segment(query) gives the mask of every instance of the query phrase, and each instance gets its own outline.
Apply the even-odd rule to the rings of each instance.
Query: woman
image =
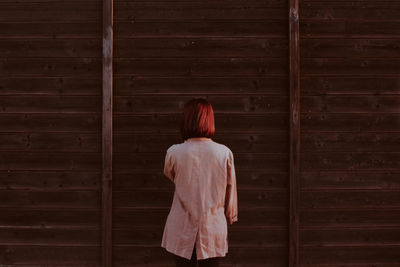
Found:
[[[237,194],[236,179],[233,155],[232,151],[225,145],[215,142],[211,139],[215,134],[214,116],[212,106],[206,99],[194,98],[186,103],[184,107],[180,130],[184,143],[174,144],[167,149],[164,167],[164,173],[175,185],[175,190],[172,205],[165,224],[161,246],[174,255],[176,266],[197,266],[197,261],[202,266],[219,266],[220,258],[225,256],[228,251],[228,241],[227,226],[238,220]]]

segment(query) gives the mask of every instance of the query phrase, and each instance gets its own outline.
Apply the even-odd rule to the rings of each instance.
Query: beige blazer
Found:
[[[202,137],[188,138],[184,143],[175,144],[169,147],[166,153],[164,169],[164,174],[175,184],[175,188],[172,205],[165,224],[161,244],[167,251],[190,260],[195,245],[198,260],[213,257],[224,257],[228,251],[228,240],[227,225],[238,221],[237,189],[233,153],[227,146],[213,141],[211,138]]]

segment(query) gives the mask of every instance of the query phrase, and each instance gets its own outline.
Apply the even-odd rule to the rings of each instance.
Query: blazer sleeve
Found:
[[[167,151],[166,153],[163,172],[165,176],[169,178],[172,182],[174,182],[175,176],[175,164],[171,151],[171,146]]]
[[[232,151],[229,151],[229,154],[227,162],[227,183],[225,201],[225,216],[227,220],[228,223],[231,224],[234,222],[238,221],[238,203],[237,194],[236,175],[235,171],[234,160]]]

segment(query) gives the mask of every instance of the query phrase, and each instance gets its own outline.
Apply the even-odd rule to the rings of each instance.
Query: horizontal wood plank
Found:
[[[396,20],[383,21],[381,20],[372,21],[360,20],[354,20],[350,21],[342,19],[300,19],[300,34],[302,39],[309,38],[335,38],[335,40],[338,38],[367,38],[371,39],[378,38],[378,39],[385,38],[393,39],[398,37],[400,34],[400,21]]]
[[[20,265],[37,264],[46,265],[50,264],[55,265],[68,265],[91,266],[98,266],[98,259],[100,256],[100,249],[98,245],[88,246],[83,245],[73,246],[57,246],[51,245],[47,246],[33,245],[24,245],[18,246],[9,244],[11,245],[0,245],[0,252],[4,259],[2,263],[7,264]]]
[[[128,207],[162,207],[169,208],[172,203],[174,192],[170,190],[130,190],[121,191],[113,190],[113,205],[115,208]],[[241,207],[266,207],[283,208],[287,206],[287,201],[288,195],[286,189],[280,190],[269,190],[260,188],[259,190],[255,190],[247,191],[238,189],[238,196],[241,200]]]
[[[400,147],[400,135],[397,133],[387,133],[383,132],[369,133],[343,133],[339,132],[333,133],[317,133],[302,133],[301,138],[302,148],[302,152],[328,152],[332,151],[337,152],[363,152],[361,151],[369,152],[373,151],[380,152],[395,152],[395,147]]]
[[[71,77],[42,77],[6,77],[0,78],[0,95],[19,95],[23,94],[32,95],[54,95],[58,96],[71,95],[82,95],[101,96],[101,79],[97,78]]]
[[[40,152],[23,152],[25,153],[8,151],[0,154],[0,171],[19,170],[56,170],[58,171],[62,170],[71,171],[75,170],[88,171],[97,171],[101,169],[101,153],[79,152],[54,152],[46,151],[46,153]]]
[[[49,228],[23,228],[5,227],[0,229],[1,238],[0,245],[30,245],[34,246],[38,245],[43,246],[48,246],[52,245],[57,246],[67,245],[86,246],[97,246],[100,242],[100,233],[99,229],[93,228],[94,229],[80,228],[59,228],[55,229]]]
[[[350,132],[400,132],[400,116],[397,114],[342,114],[338,113],[324,114],[309,114],[303,113],[300,114],[301,118],[302,132],[315,131],[320,132],[324,131],[335,132],[341,132],[345,131]]]
[[[226,113],[228,114],[219,114],[214,114],[216,131],[223,133],[238,133],[261,132],[263,133],[272,131],[286,133],[288,122],[287,114],[264,114],[258,115],[236,114]],[[113,117],[113,125],[115,134],[128,132],[133,133],[155,133],[162,132],[167,134],[172,133],[176,133],[178,138],[179,125],[181,113],[174,114],[132,115],[119,115]],[[398,117],[392,116],[391,120],[400,120]],[[154,129],[154,125],[157,125],[158,129]]]
[[[101,23],[101,19],[102,15],[101,10],[102,6],[100,1],[94,1],[89,3],[85,1],[70,1],[65,2],[61,1],[53,2],[44,2],[40,1],[34,2],[2,2],[2,7],[0,10],[0,14],[1,20],[9,22],[14,21],[36,21],[47,22],[67,20],[70,21],[97,21],[97,23]]]
[[[286,78],[277,76],[271,77],[144,77],[133,75],[129,76],[122,76],[114,77],[114,96],[144,95],[154,95],[167,94],[173,96],[177,94],[183,95],[204,94],[212,95],[217,94],[231,94],[260,95],[264,94],[275,95],[287,95],[287,85]],[[192,88],[189,92],[187,88]]]
[[[91,208],[96,208],[100,206],[100,192],[91,190],[87,191],[81,190],[68,190],[40,191],[18,190],[0,190],[0,207],[7,207],[53,207],[68,208],[68,207]]]
[[[170,208],[145,208],[113,208],[113,228],[124,229],[131,229],[133,225],[136,226],[156,226],[160,227],[160,232],[166,221]],[[242,207],[238,216],[241,225],[245,225],[249,227],[259,227],[263,226],[278,227],[282,227],[282,222],[287,220],[288,213],[286,208],[260,208]],[[231,226],[235,228],[235,224]]]
[[[168,38],[144,38],[130,39],[126,38],[116,39],[114,45],[116,50],[114,58],[169,58],[179,58],[179,60],[191,57],[216,58],[233,57],[237,58],[250,57],[277,58],[283,58],[287,57],[287,48],[288,44],[287,38],[275,38],[271,39],[267,38],[250,38],[237,36],[233,38]]]
[[[337,227],[377,227],[392,227],[394,226],[398,228],[400,225],[400,214],[399,209],[385,209],[381,207],[360,209],[360,207],[344,209],[343,207],[330,209],[324,208],[317,209],[301,209],[300,216],[300,229],[306,228]]]
[[[244,19],[248,20],[257,19],[286,19],[286,15],[287,9],[284,3],[272,2],[274,3],[255,1],[228,1],[192,1],[188,2],[176,1],[171,2],[157,1],[130,2],[124,1],[118,1],[114,3],[114,17],[116,22],[120,20],[134,20],[151,19],[167,21],[172,20],[179,20],[183,21],[193,19],[203,20],[214,19],[220,20],[231,19]]]
[[[0,189],[13,189],[36,190],[60,190],[64,189],[69,190],[100,190],[100,170],[90,172],[72,171],[65,170],[57,171],[32,171],[30,170],[24,171],[6,170],[4,171],[0,171]]]
[[[143,170],[145,169],[162,170],[163,168],[165,153],[114,153],[113,164],[113,170],[118,172],[120,171]],[[252,153],[235,153],[235,165],[238,170],[266,169],[276,171],[285,171],[287,164],[287,153],[260,153],[256,154]]]
[[[243,37],[264,37],[285,38],[286,36],[288,22],[284,19],[242,20],[233,19],[229,21],[225,20],[225,21],[218,20],[214,21],[204,21],[200,20],[191,22],[183,22],[179,20],[175,21],[166,21],[162,20],[158,21],[117,21],[115,24],[115,34],[116,38],[145,37],[151,37],[155,36],[160,37],[166,37],[171,38],[178,37],[234,37],[238,36]]]
[[[340,190],[308,191],[302,191],[300,194],[299,206],[302,208],[328,208],[357,208],[361,210],[365,208],[394,207],[400,207],[400,189],[392,190],[373,189],[369,190],[364,190],[355,189],[346,191]]]
[[[53,133],[39,132],[37,133],[0,133],[0,151],[33,151],[37,150],[44,151],[50,151],[57,152],[55,151],[76,152],[96,152],[101,153],[101,148],[99,142],[99,133],[67,133],[63,132],[59,133]]]
[[[71,208],[49,207],[44,208],[40,207],[34,207],[20,206],[18,207],[0,207],[1,216],[0,217],[0,227],[31,228],[72,228],[89,228],[100,227],[100,208]]]
[[[383,96],[369,95],[367,96],[363,95],[341,96],[306,96],[302,97],[300,105],[301,107],[301,112],[322,112],[361,113],[400,113],[400,96]]]
[[[396,265],[400,262],[400,254],[398,253],[400,246],[398,245],[376,246],[362,246],[364,245],[354,246],[320,246],[316,247],[314,246],[306,247],[300,246],[300,261],[303,266],[313,266],[313,264],[329,264],[333,261],[337,264],[346,264],[350,266],[353,264],[362,264],[366,265],[371,264],[380,265],[380,263],[390,263]]]
[[[101,97],[97,96],[45,96],[35,95],[33,96],[4,96],[0,98],[0,107],[2,110],[2,114],[9,113],[52,113],[50,112],[57,113],[61,112],[66,113],[101,113]]]
[[[253,133],[255,134],[232,133],[229,135],[225,135],[217,133],[211,138],[214,142],[222,144],[229,147],[234,153],[239,152],[249,152],[260,153],[264,152],[273,153],[279,153],[287,151],[288,140],[287,135],[280,132],[272,132],[268,133]],[[174,134],[165,134],[161,135],[157,134],[135,134],[118,132],[114,136],[114,145],[113,150],[115,153],[124,152],[133,152],[137,153],[146,152],[164,152],[173,144],[184,143],[184,141],[181,137]],[[396,137],[393,137],[393,141],[395,141]]]
[[[392,245],[397,245],[400,237],[400,228],[376,228],[372,227],[370,228],[362,228],[318,229],[305,229],[299,232],[302,241],[302,245],[307,246],[347,246],[363,244],[367,246]]]
[[[346,77],[322,76],[318,77],[314,76],[301,77],[301,82],[302,86],[301,91],[302,96],[315,95],[334,95],[338,94],[345,95],[372,95],[376,96],[385,95],[400,95],[400,92],[398,88],[398,77]]]
[[[392,171],[352,171],[347,170],[343,171],[321,171],[315,172],[303,171],[301,174],[301,189],[316,189],[320,188],[345,189],[400,189],[400,174],[400,170]]]
[[[169,189],[173,192],[174,185],[162,172],[161,168],[158,172],[142,170],[134,171],[113,172],[113,188],[116,190],[133,190],[138,188],[145,189]],[[236,174],[238,178],[237,181],[237,186],[244,189],[268,188],[271,189],[282,189],[287,188],[288,180],[286,171],[281,172],[266,170],[236,170]]]
[[[301,160],[302,169],[307,171],[312,170],[400,170],[400,152],[390,152],[392,153],[384,152],[331,152],[327,153],[311,152],[303,152]]]
[[[17,114],[0,114],[0,131],[4,133],[15,132],[56,132],[84,132],[99,133],[101,125],[101,118],[100,114],[66,114],[30,114],[32,113],[21,114],[15,113]]]
[[[269,114],[274,113],[287,113],[288,97],[286,96],[249,96],[223,95],[221,96],[209,96],[208,100],[213,106],[214,113],[224,112],[228,113],[241,113],[264,112]],[[187,96],[179,96],[160,95],[156,96],[135,96],[131,97],[127,96],[120,97],[116,96],[113,98],[114,104],[114,114],[116,115],[126,113],[158,113],[175,112],[183,107],[181,106],[190,98]],[[73,98],[71,98],[70,105],[80,106],[81,101],[83,103],[85,99],[80,100],[74,103]],[[89,106],[93,100],[90,97],[87,101]],[[7,99],[5,100],[0,100],[0,108],[3,102],[7,103]]]
[[[254,76],[275,75],[286,76],[287,74],[285,58],[276,59],[252,58],[199,58],[187,59],[183,58],[177,59],[156,59],[152,58],[144,59],[114,58],[114,62],[115,76],[127,75],[148,76],[155,77],[174,76],[217,77],[224,76],[224,77],[240,75],[241,76]]]

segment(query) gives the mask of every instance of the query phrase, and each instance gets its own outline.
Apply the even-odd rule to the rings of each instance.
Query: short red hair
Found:
[[[214,115],[213,109],[211,104],[207,100],[203,98],[194,98],[185,103],[183,111],[183,115],[181,119],[181,129],[180,129],[183,140],[193,137],[206,137],[210,138],[214,136],[215,132]]]

